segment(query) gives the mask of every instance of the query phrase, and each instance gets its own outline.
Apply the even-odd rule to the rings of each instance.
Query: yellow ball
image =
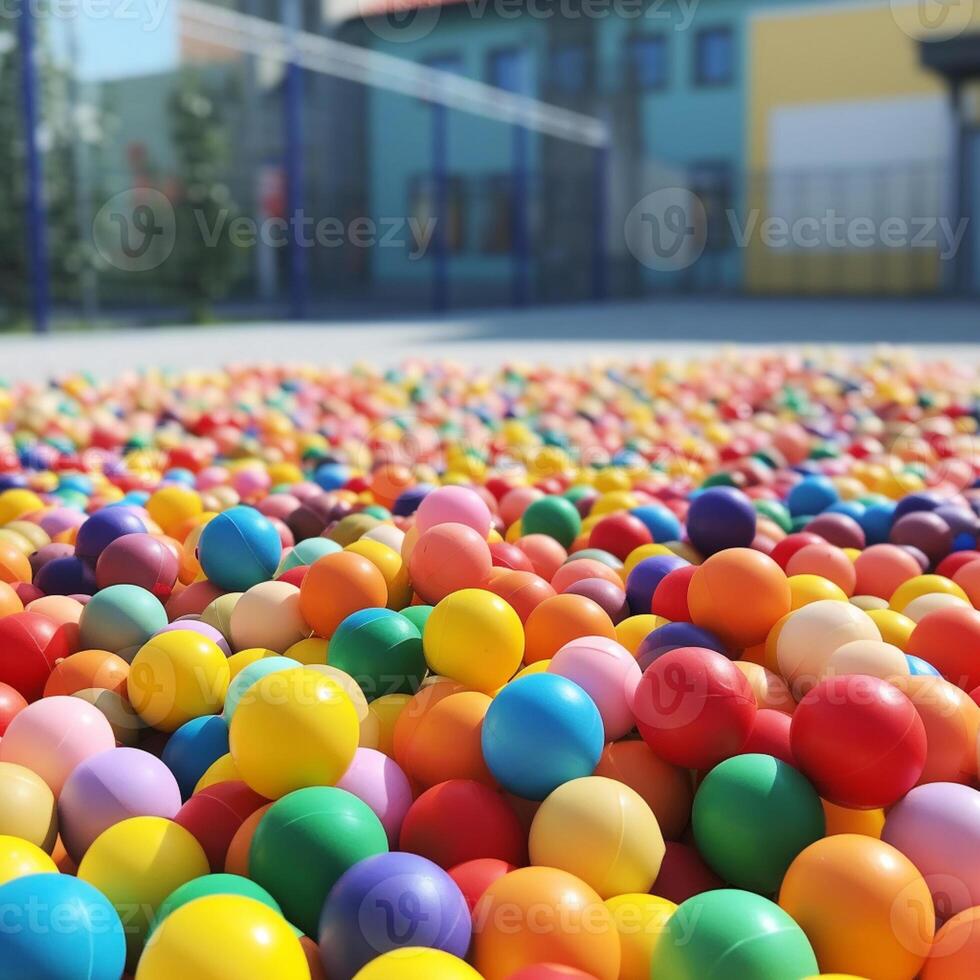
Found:
[[[149,515],[168,536],[174,536],[185,522],[204,512],[201,498],[196,491],[184,486],[174,485],[161,488],[152,494],[145,505]]]
[[[675,553],[664,544],[650,543],[639,546],[631,551],[627,556],[620,572],[624,580],[638,563],[647,558],[661,556],[670,556]]]
[[[168,819],[151,816],[141,816],[124,820],[110,827],[97,837],[83,857],[78,869],[78,876],[102,892],[119,912],[127,935],[128,963],[134,964],[147,934],[150,921],[161,903],[179,886],[210,871],[208,860],[200,844],[188,830]]]
[[[268,906],[254,899],[238,895],[206,895],[178,908],[164,919],[147,943],[136,972],[136,980],[209,980],[221,977],[231,977],[240,980],[309,980],[310,972],[302,946],[287,921]]]
[[[816,601],[823,600],[848,601],[848,597],[840,587],[824,577],[812,574],[801,574],[788,577],[791,593],[791,610],[797,609]]]
[[[250,698],[236,709],[230,728],[230,751],[243,780],[256,792],[270,799],[277,799],[291,791],[309,786],[334,785],[349,767],[359,743],[360,721],[351,699],[335,680],[308,666],[271,673],[250,687]]]
[[[444,951],[418,947],[405,947],[387,953],[370,962],[354,976],[354,980],[482,980],[481,975],[464,961]]]
[[[368,718],[361,724],[361,746],[376,749],[387,756],[393,757],[393,743],[395,726],[403,710],[412,700],[412,695],[393,693],[376,699],[370,703]]]
[[[234,679],[244,668],[259,660],[278,655],[275,651],[260,647],[254,647],[237,652],[228,658],[230,681]]]
[[[438,602],[427,621],[423,633],[423,646],[426,662],[432,671],[462,683],[468,689],[490,694],[509,680],[520,667],[524,651],[524,630],[519,616],[507,602],[491,592],[479,589],[464,589],[453,593]]]
[[[334,681],[350,700],[357,716],[360,727],[359,746],[370,747],[365,740],[371,742],[374,724],[370,717],[368,701],[357,681],[349,674],[342,670],[327,664],[307,665],[308,669],[316,672],[329,679]]]
[[[572,780],[560,786],[545,799],[534,816],[529,835],[529,852],[532,865],[556,868],[571,873],[593,888],[604,899],[633,892],[648,893],[657,876],[665,853],[665,844],[656,818],[646,801],[631,788],[615,780],[593,776]]]
[[[892,609],[878,609],[868,611],[869,616],[878,628],[884,641],[905,650],[909,639],[916,626],[915,622],[902,614]]]
[[[20,837],[0,835],[0,885],[20,877],[42,873],[57,873],[58,869],[49,855],[37,845]]]
[[[666,621],[653,614],[638,614],[623,619],[615,628],[617,641],[635,656],[640,644],[647,635]]]
[[[153,636],[139,651],[132,662],[127,683],[127,692],[132,706],[147,724],[162,731],[173,731],[192,718],[220,712],[230,679],[230,670],[227,657],[212,640],[192,630],[174,630]]]
[[[319,637],[310,637],[299,641],[288,648],[283,655],[295,660],[304,665],[325,665],[328,661],[328,655],[329,641]]]
[[[621,941],[621,960],[619,980],[650,980],[653,951],[668,920],[677,908],[676,904],[666,899],[649,894],[634,893],[621,895],[604,902],[611,913]]]
[[[241,780],[241,776],[230,753],[225,753],[213,762],[203,774],[195,786],[194,795],[211,786],[223,782]]]
[[[401,610],[411,603],[412,589],[407,566],[398,552],[377,540],[362,538],[346,546],[344,550],[353,552],[365,558],[378,568],[386,582],[388,593],[388,609]]]
[[[55,799],[51,790],[41,777],[26,767],[12,763],[0,762],[0,834],[23,839],[51,854],[57,837],[57,812]]]
[[[0,493],[0,527],[27,514],[44,509],[44,501],[30,490],[18,488],[11,488]]]
[[[898,612],[904,612],[907,606],[914,600],[925,595],[939,593],[957,596],[965,601],[969,601],[967,595],[959,585],[947,577],[931,574],[915,576],[901,584],[892,595],[889,601],[890,608]]]
[[[14,532],[27,539],[32,547],[31,552],[38,550],[50,542],[50,538],[46,532],[38,525],[26,520],[16,520],[9,523],[5,526],[5,530]]]
[[[908,662],[902,651],[894,645],[878,640],[856,640],[844,644],[836,649],[831,655],[824,669],[823,678],[827,677],[854,674],[865,674],[885,680],[908,675],[909,671]]]

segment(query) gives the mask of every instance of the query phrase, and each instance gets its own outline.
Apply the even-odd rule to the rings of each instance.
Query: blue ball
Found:
[[[346,484],[350,476],[348,468],[343,464],[336,462],[327,462],[319,466],[313,474],[313,480],[325,491],[340,489]]]
[[[393,515],[407,517],[414,513],[426,495],[435,488],[429,484],[419,484],[403,491],[394,502],[392,509]]]
[[[942,505],[944,499],[931,491],[924,491],[909,494],[902,498],[895,506],[893,519],[896,521],[907,514],[918,511],[932,511]]]
[[[857,520],[864,531],[867,546],[888,542],[895,509],[895,505],[891,502],[883,503],[870,504]]]
[[[821,475],[808,475],[792,487],[787,497],[786,504],[792,516],[805,515],[817,515],[836,503],[839,499],[838,491],[829,478]]]
[[[191,470],[184,468],[172,468],[164,473],[163,482],[170,483],[176,483],[194,488],[196,484],[196,479],[195,475]]]
[[[482,728],[481,741],[484,758],[494,778],[508,791],[529,800],[542,800],[559,786],[570,780],[591,775],[599,761],[604,745],[604,729],[601,716],[594,702],[580,686],[559,675],[540,673],[512,681],[497,694],[487,711]]]
[[[692,499],[687,516],[687,533],[692,544],[704,557],[729,548],[750,547],[756,533],[756,511],[748,497],[740,491],[731,487],[720,486],[710,488],[699,493]]]
[[[282,548],[279,534],[273,524],[256,509],[246,506],[236,506],[218,515],[205,525],[198,542],[198,550],[201,567],[209,580],[226,591],[243,592],[255,585],[272,578],[281,558]]]
[[[331,977],[350,978],[370,961],[387,952],[404,947],[420,947],[440,950],[464,959],[471,941],[472,921],[466,899],[448,873],[428,859],[412,853],[392,852],[364,858],[342,875],[329,893],[319,920],[319,950],[326,974]]]
[[[719,638],[707,630],[686,622],[673,622],[662,625],[650,632],[641,642],[636,652],[636,658],[642,671],[646,670],[655,660],[675,649],[690,647],[697,647],[711,650],[723,655],[728,656],[726,648]]]
[[[655,504],[650,504],[634,508],[629,512],[644,524],[650,532],[654,541],[658,543],[680,540],[682,535],[682,526],[675,514],[665,507]]]
[[[68,555],[47,561],[37,572],[33,583],[46,595],[93,595],[97,589],[95,575],[92,567],[77,556]]]
[[[3,925],[0,931],[0,975],[6,980],[117,980],[125,969],[126,941],[122,923],[113,905],[93,886],[74,876],[44,873],[16,878],[0,887],[0,907],[3,911]]]
[[[858,501],[851,500],[845,501],[841,500],[827,508],[827,512],[844,514],[859,522],[866,510],[866,506]]]
[[[909,667],[909,671],[912,676],[941,676],[939,671],[925,660],[913,655],[906,654],[906,658]]]
[[[180,789],[182,799],[186,801],[192,794],[197,783],[211,765],[229,751],[229,731],[227,723],[221,716],[209,715],[192,719],[175,730],[167,742],[161,755],[161,759],[174,775]]]
[[[277,568],[276,574],[280,576],[291,569],[311,565],[320,558],[328,554],[335,553],[342,550],[341,545],[331,539],[316,537],[305,539],[297,543],[284,554]]]
[[[105,548],[116,539],[126,534],[145,533],[147,529],[144,523],[132,510],[122,507],[101,509],[90,516],[79,528],[75,545],[75,554],[80,558],[94,564]]]
[[[689,564],[686,560],[675,555],[659,555],[646,558],[637,563],[629,573],[626,580],[626,595],[631,614],[650,614],[653,593],[665,576],[676,569]]]

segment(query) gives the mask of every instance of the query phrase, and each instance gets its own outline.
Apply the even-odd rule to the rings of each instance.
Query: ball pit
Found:
[[[102,383],[67,371],[44,386],[16,382],[0,391],[0,880],[4,916],[41,905],[65,909],[51,930],[3,930],[0,974],[54,980],[168,980],[179,975],[377,980],[647,980],[651,976],[973,978],[980,946],[977,809],[980,792],[980,465],[975,370],[885,351],[864,362],[820,353],[714,355],[706,361],[474,369],[416,361],[388,370],[259,365],[181,373],[148,371]]]

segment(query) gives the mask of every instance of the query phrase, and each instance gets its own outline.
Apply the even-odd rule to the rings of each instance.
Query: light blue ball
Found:
[[[906,658],[909,668],[909,673],[913,676],[941,676],[939,671],[925,660],[913,655],[906,654]]]
[[[313,480],[323,489],[327,491],[338,489],[344,486],[350,476],[348,468],[340,463],[331,462],[320,465],[313,475]]]
[[[281,558],[282,549],[279,535],[273,524],[256,509],[246,506],[236,506],[218,515],[205,525],[198,543],[198,550],[201,567],[209,580],[224,590],[243,592],[255,585],[272,578]]]
[[[315,537],[301,541],[284,553],[275,573],[276,577],[280,577],[286,572],[294,568],[312,565],[317,560],[325,555],[341,551],[342,547],[339,543],[330,539],[319,537]]]
[[[791,515],[816,515],[822,512],[838,501],[839,497],[838,491],[829,478],[821,475],[808,475],[792,487],[787,497],[786,503]]]
[[[876,503],[869,505],[857,520],[865,534],[867,546],[888,542],[893,519],[895,504],[889,501],[888,503]]]
[[[174,775],[181,792],[182,799],[186,801],[192,794],[197,783],[211,765],[229,751],[229,727],[222,716],[208,715],[192,719],[181,726],[171,735],[161,755],[161,759]]]
[[[601,716],[594,702],[580,686],[559,675],[541,673],[520,678],[508,684],[496,695],[484,719],[481,741],[484,758],[495,779],[507,790],[525,799],[542,800],[559,786],[570,780],[591,775],[599,761],[604,745],[604,729]]]
[[[0,975],[5,980],[119,980],[125,967],[126,945],[124,930],[118,914],[106,897],[85,881],[65,874],[37,874],[17,878],[0,887],[0,907],[3,911],[3,925],[0,931]]]
[[[147,640],[168,624],[167,614],[159,599],[147,590],[133,584],[117,584],[98,591],[84,607],[79,620],[81,649],[106,649],[130,661]]]
[[[300,662],[292,658],[280,656],[262,658],[252,663],[242,669],[235,677],[229,686],[225,697],[222,716],[229,725],[237,708],[250,687],[269,674],[289,669],[303,666]]]
[[[633,508],[630,513],[644,524],[652,535],[654,542],[661,543],[668,541],[679,541],[682,536],[682,528],[679,520],[668,508],[655,504],[651,504]]]

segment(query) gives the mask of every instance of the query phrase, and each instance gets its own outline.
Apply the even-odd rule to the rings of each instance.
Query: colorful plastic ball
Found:
[[[935,929],[933,904],[927,884],[912,862],[890,845],[869,836],[841,834],[819,840],[800,853],[787,871],[779,895],[779,905],[796,921],[807,936],[824,972],[856,971],[860,976],[910,980],[917,976],[930,949]]]
[[[328,554],[332,554],[342,550],[340,545],[330,539],[319,537],[314,537],[301,541],[284,552],[275,573],[277,579],[290,570],[308,567],[320,558]]]
[[[795,767],[795,759],[792,754],[790,734],[791,716],[781,711],[761,707],[758,711],[748,738],[738,755],[759,754],[773,757]]]
[[[611,913],[594,890],[573,875],[554,868],[533,867],[520,869],[502,877],[489,886],[474,910],[475,924],[473,962],[479,974],[487,980],[508,980],[519,970],[542,963],[551,963],[578,969],[601,980],[618,980],[621,958],[619,935]]]
[[[420,854],[447,870],[461,863],[481,858],[495,858],[514,865],[523,865],[526,861],[526,834],[514,810],[500,792],[476,781],[455,779],[439,784],[422,793],[411,806],[403,822],[400,837],[400,849]]]
[[[279,902],[287,918],[310,936],[315,936],[322,907],[331,890],[344,873],[363,859],[387,852],[388,842],[384,827],[368,805],[348,792],[329,786],[313,786],[290,793],[273,804],[259,822],[252,840],[249,859],[250,876]]]
[[[875,544],[862,551],[855,560],[854,567],[856,575],[855,592],[890,599],[901,584],[920,575],[920,568],[917,562],[907,551],[893,544]]]
[[[309,635],[310,630],[304,619],[300,609],[300,589],[283,581],[268,581],[259,583],[246,591],[234,604],[230,617],[228,634],[234,649],[263,648],[280,653]]]
[[[898,647],[881,641],[873,640],[856,640],[843,644],[833,652],[824,670],[823,677],[851,674],[866,674],[888,680],[909,674],[907,658]]]
[[[249,898],[261,903],[281,915],[281,908],[272,896],[264,889],[248,878],[236,874],[216,873],[207,875],[191,880],[175,889],[159,907],[152,923],[150,935],[173,912],[191,902],[201,898],[216,895],[233,895]]]
[[[980,612],[968,607],[953,606],[932,612],[920,619],[914,629],[905,648],[908,654],[919,657],[936,668],[951,682],[968,691],[980,684]]]
[[[744,661],[736,661],[736,666],[746,676],[755,697],[759,710],[770,709],[790,714],[795,710],[796,703],[781,677],[759,664]]]
[[[183,799],[187,799],[202,776],[213,763],[228,752],[228,725],[221,716],[201,716],[185,723],[172,734],[163,750],[161,758],[175,776]]]
[[[931,574],[923,574],[904,582],[898,587],[889,600],[890,607],[897,612],[905,612],[906,608],[915,600],[927,595],[938,594],[952,595],[968,603],[968,596],[960,585],[953,581],[942,576]]]
[[[425,858],[409,853],[384,853],[363,860],[346,872],[335,884],[324,905],[319,924],[319,943],[322,962],[328,977],[353,977],[359,969],[386,952],[407,946],[438,949],[461,958],[465,957],[470,944],[472,929],[470,913],[464,897],[451,877],[441,868]]]
[[[665,842],[665,853],[660,872],[652,890],[653,894],[679,904],[696,895],[710,890],[724,888],[724,882],[707,866],[694,846],[669,840]]]
[[[3,973],[11,980],[117,980],[125,968],[126,945],[122,923],[114,908],[100,892],[87,883],[69,875],[44,873],[22,876],[0,887],[0,906],[4,908]]]
[[[682,529],[680,522],[674,514],[667,508],[658,504],[647,504],[632,509],[630,513],[645,524],[655,542],[675,541],[681,539]]]
[[[156,490],[147,500],[146,509],[151,519],[169,536],[176,536],[180,529],[203,512],[203,507],[200,496],[194,491],[186,487],[175,485],[169,485]]]
[[[651,601],[651,610],[659,616],[671,621],[690,621],[691,615],[688,600],[690,583],[697,570],[697,566],[685,564],[668,573],[655,587]]]
[[[112,542],[126,535],[145,533],[147,528],[144,522],[134,513],[126,507],[111,507],[100,510],[90,516],[80,527],[75,542],[75,555],[94,566],[102,553]]]
[[[756,535],[756,512],[750,500],[740,491],[731,487],[713,487],[699,493],[691,502],[686,521],[688,538],[696,550],[706,556],[728,549],[749,547]]]
[[[504,788],[525,799],[542,800],[558,787],[569,780],[593,774],[605,743],[602,717],[596,705],[581,687],[568,679],[549,672],[524,677],[505,686],[496,696],[486,715],[481,736],[484,756],[491,773]]]
[[[712,633],[705,629],[686,622],[675,622],[658,626],[646,635],[637,648],[635,655],[642,671],[646,670],[656,659],[673,650],[686,647],[698,647],[711,650],[727,656],[726,646]]]
[[[807,515],[817,515],[836,503],[839,499],[838,491],[831,480],[824,476],[818,475],[807,475],[792,487],[787,498],[786,503],[792,516]]]
[[[482,980],[479,974],[464,961],[445,952],[421,947],[406,947],[388,952],[374,960],[357,973],[354,980]]]
[[[282,548],[279,533],[269,519],[253,508],[245,506],[235,506],[219,514],[205,525],[198,542],[198,552],[201,566],[208,579],[226,591],[245,591],[259,583],[272,578],[281,558]]]
[[[167,613],[157,597],[145,589],[135,585],[119,584],[100,590],[84,607],[79,623],[80,645],[83,649],[98,649],[111,651],[129,662],[148,640],[168,623]]]
[[[820,799],[806,778],[792,766],[769,755],[742,754],[721,763],[707,774],[698,789],[692,812],[692,829],[700,854],[719,876],[736,887],[765,894],[776,893],[789,865],[802,850],[824,835],[825,821]]]
[[[129,584],[141,587],[160,599],[165,600],[172,592],[177,580],[179,565],[177,555],[160,538],[145,534],[128,534],[110,543],[100,554],[95,571],[95,580],[100,590],[113,585]]]
[[[556,540],[546,535],[538,534],[526,534],[516,541],[517,546],[527,555],[531,562],[535,573],[550,581],[568,557],[566,549]]]
[[[300,662],[290,657],[278,656],[261,657],[244,667],[229,684],[222,709],[222,717],[228,725],[243,700],[249,701],[254,700],[254,694],[249,693],[257,682],[268,675],[304,666]]]
[[[0,835],[22,839],[50,854],[53,850],[58,833],[57,809],[53,793],[40,776],[24,766],[0,761]]]
[[[229,742],[231,754],[245,782],[259,794],[270,799],[277,799],[295,790],[310,786],[332,785],[343,775],[353,758],[358,744],[360,725],[357,713],[350,698],[334,680],[310,668],[295,668],[265,676],[250,689],[250,702],[240,704],[231,721]]]
[[[207,859],[201,847],[190,833],[170,820],[153,816],[140,816],[124,820],[106,829],[89,847],[78,868],[78,878],[94,886],[110,901],[125,921],[129,967],[135,964],[157,908],[179,885],[208,873]]]
[[[69,638],[68,630],[59,626],[47,617],[31,612],[19,612],[0,618],[0,680],[19,694],[28,702],[35,701],[42,696],[45,684],[56,663],[73,653]]]
[[[162,731],[172,732],[194,717],[220,712],[229,682],[230,673],[226,656],[213,641],[195,631],[182,629],[158,634],[142,646],[132,662],[127,682],[128,697],[134,709],[147,724]]]
[[[46,873],[57,873],[57,867],[48,853],[29,841],[18,837],[0,835],[0,886],[14,880],[25,876]]]
[[[828,511],[817,516],[806,525],[806,531],[817,534],[831,544],[839,548],[852,548],[861,549],[865,547],[866,539],[864,531],[856,519],[844,513]]]
[[[69,695],[88,688],[98,688],[115,691],[125,695],[130,665],[124,660],[116,655],[103,650],[84,650],[73,654],[57,663],[45,684],[44,696]]]
[[[584,596],[599,605],[607,615],[611,621],[615,625],[631,614],[625,591],[621,587],[603,578],[585,578],[574,582],[565,589],[563,593]]]
[[[137,980],[171,980],[175,977],[201,977],[234,976],[243,980],[262,980],[274,976],[279,980],[307,980],[310,975],[305,953],[287,921],[265,903],[244,895],[216,894],[199,898],[176,909],[162,921],[148,942],[136,972]]]
[[[902,797],[920,779],[926,759],[926,731],[913,703],[891,683],[865,675],[844,675],[825,679],[812,688],[799,703],[793,717],[791,732],[791,748],[800,768],[822,797],[840,806],[856,808],[875,808],[890,805]]]
[[[319,559],[311,566],[300,588],[300,607],[303,617],[312,630],[321,636],[329,638],[345,618],[355,612],[371,607],[385,607],[388,599],[387,588],[383,575],[375,565],[363,556],[348,552],[338,552]]]
[[[5,581],[0,581],[0,619],[4,618],[23,611],[23,603],[14,588]]]
[[[669,900],[649,894],[632,893],[619,895],[607,900],[605,904],[611,913],[620,938],[621,948],[621,960],[619,980],[649,980],[654,949],[677,906]]]
[[[72,770],[87,758],[115,746],[115,739],[108,721],[98,709],[78,698],[60,696],[43,699],[28,706],[14,718],[0,742],[0,761],[24,766],[39,774],[57,798]]]
[[[980,904],[980,790],[953,783],[937,782],[915,787],[888,811],[881,838],[904,854],[924,877],[932,895],[937,914],[942,920]]]
[[[552,963],[540,963],[525,967],[510,975],[509,980],[596,980],[595,976],[573,967]]]
[[[488,591],[498,595],[514,609],[524,624],[533,610],[542,602],[556,594],[555,590],[550,584],[535,573],[513,570],[491,575],[484,587]]]
[[[906,660],[908,667],[908,672],[910,676],[928,676],[941,677],[940,672],[930,664],[918,657],[910,655],[906,655]]]
[[[936,934],[930,952],[920,976],[922,980],[971,980],[976,974],[976,965],[980,958],[980,906],[963,911],[943,924]]]
[[[641,676],[641,670],[633,656],[617,642],[604,637],[582,637],[563,646],[550,661],[547,672],[565,677],[579,685],[595,703],[602,717],[606,742],[614,741],[626,735],[634,726],[633,701]]]
[[[953,533],[949,525],[937,513],[926,511],[916,511],[899,516],[890,529],[889,542],[899,545],[908,545],[919,549],[926,555],[931,564],[935,564],[949,553],[953,545]]]
[[[422,535],[432,527],[448,523],[468,526],[485,539],[489,533],[491,522],[491,513],[486,503],[479,493],[469,488],[460,486],[442,486],[426,494],[415,512],[415,523]]]
[[[589,776],[564,783],[544,800],[533,819],[529,837],[529,853],[532,865],[560,868],[590,885],[603,899],[630,892],[648,892],[659,872],[664,853],[664,841],[655,815],[642,797],[626,785],[604,777]]]
[[[120,747],[111,749],[90,757],[79,764],[67,779],[58,800],[59,830],[65,849],[76,863],[80,861],[95,839],[113,824],[134,816],[154,816],[172,819],[181,807],[180,791],[175,778],[163,762],[149,753],[135,748]]]
[[[674,649],[660,657],[645,671],[636,692],[634,711],[638,729],[643,739],[658,756],[671,763],[689,768],[709,768],[740,751],[750,733],[757,709],[754,695],[745,677],[731,661],[714,651],[695,647]]]
[[[460,590],[481,588],[488,578],[492,568],[492,558],[486,539],[467,525],[449,523],[437,525],[421,534],[408,561],[410,577],[416,591],[426,603],[435,604],[453,592]]]
[[[97,583],[91,567],[78,556],[67,556],[50,560],[39,568],[34,578],[34,585],[49,596],[64,596],[77,594],[90,595],[96,591]]]
[[[581,531],[582,523],[579,511],[571,501],[561,496],[545,496],[531,502],[519,515],[523,534],[542,534],[553,538],[566,548],[570,547]]]
[[[589,537],[589,547],[609,552],[621,560],[625,560],[630,553],[643,545],[652,543],[653,539],[649,529],[643,521],[627,512],[621,512],[603,517],[592,527]]]
[[[395,760],[375,749],[360,747],[356,752],[352,763],[337,784],[337,788],[345,790],[367,804],[378,817],[385,829],[391,847],[397,846],[400,830],[406,814],[413,801],[412,787],[407,777]]]
[[[805,978],[818,972],[817,959],[807,937],[794,920],[771,901],[750,892],[723,888],[702,893],[682,902],[668,921],[654,950],[651,976],[684,978],[737,977],[741,980],[781,980],[785,978]]]
[[[198,790],[179,809],[173,820],[195,836],[207,855],[212,872],[224,869],[226,855],[231,842],[243,822],[254,812],[269,802],[251,790],[240,780],[218,782]]]
[[[626,577],[626,594],[630,609],[634,614],[650,613],[654,592],[668,574],[688,564],[685,560],[675,555],[658,555],[645,558],[633,566]]]
[[[791,609],[795,610],[814,602],[823,600],[848,601],[848,596],[837,584],[822,576],[814,574],[796,574],[788,578],[791,594]]]
[[[568,642],[586,636],[601,636],[615,641],[615,628],[609,617],[599,605],[586,597],[566,594],[545,598],[532,611],[525,621],[525,663],[530,664],[538,661],[552,658],[557,651]]]
[[[788,576],[807,575],[817,575],[832,582],[848,596],[854,593],[856,578],[856,573],[854,564],[843,550],[828,543],[824,543],[807,545],[796,552],[786,564],[785,571]]]
[[[849,603],[843,603],[833,600],[822,600],[807,605],[791,613],[779,631],[776,649],[779,672],[795,694],[802,695],[812,688],[823,675],[835,650],[847,643],[858,640],[881,640],[880,633],[869,615]]]
[[[463,862],[449,869],[449,875],[455,881],[467,903],[468,908],[471,913],[487,888],[495,881],[516,869],[513,864],[494,858],[481,858]]]

